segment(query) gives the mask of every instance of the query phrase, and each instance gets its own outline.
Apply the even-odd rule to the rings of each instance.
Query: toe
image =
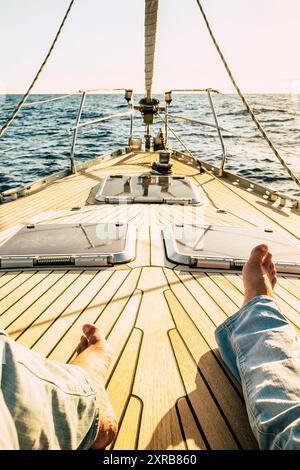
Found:
[[[263,264],[265,269],[270,272],[274,269],[274,263],[272,261],[272,254],[268,252],[265,256],[263,260]]]
[[[103,351],[104,352],[110,353],[110,349],[108,344],[104,336],[99,329],[95,325],[89,324],[85,324],[83,327],[83,331],[86,336],[89,345],[93,345],[97,344]]]
[[[80,346],[82,351],[88,347],[88,341],[86,337],[84,336],[81,337]]]
[[[257,263],[258,264],[262,264],[264,258],[268,252],[268,246],[264,245],[258,245],[260,246],[256,246],[252,251],[249,260],[249,262]]]
[[[76,350],[77,354],[79,354],[83,351],[88,347],[88,341],[86,337],[87,336],[82,336]]]
[[[277,278],[275,274],[274,276],[271,283],[272,285],[272,286],[273,291],[275,287],[277,282]]]
[[[276,270],[276,268],[274,262],[271,262],[270,268],[271,272],[275,272]]]
[[[89,324],[85,324],[82,329],[88,340],[90,342],[93,344],[97,341],[99,341],[103,340],[103,337],[100,332],[99,327],[98,329],[95,325]]]

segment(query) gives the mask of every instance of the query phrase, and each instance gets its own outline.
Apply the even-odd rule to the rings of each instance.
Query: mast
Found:
[[[147,100],[151,100],[152,94],[152,86],[154,66],[155,48],[156,41],[157,23],[158,10],[159,0],[145,0],[145,87]]]
[[[155,50],[157,26],[158,7],[159,1],[157,0],[145,0],[145,93],[146,97],[139,101],[140,110],[143,115],[146,128],[145,141],[145,147],[148,152],[151,148],[151,126],[153,122],[153,116],[157,113],[159,101],[155,99],[152,99],[152,87],[154,67]]]

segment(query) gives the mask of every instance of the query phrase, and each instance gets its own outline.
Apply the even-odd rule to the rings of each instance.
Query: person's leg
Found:
[[[1,355],[0,372],[1,385],[0,402],[0,411],[2,418],[0,433],[0,445],[7,449],[72,449],[103,448],[109,444],[116,434],[116,426],[115,417],[103,385],[103,377],[110,362],[110,355],[107,343],[97,328],[91,325],[84,325],[85,334],[78,346],[78,355],[72,364],[65,365],[50,361],[10,339],[3,330],[0,330],[0,351]]]
[[[250,423],[261,449],[300,449],[300,344],[299,339],[294,329],[279,309],[273,297],[273,289],[276,283],[276,273],[268,247],[261,245],[253,250],[248,262],[243,271],[243,277],[245,289],[245,301],[241,310],[222,324],[216,331],[216,337],[223,360],[242,385]]]
[[[108,344],[98,328],[93,325],[87,324],[83,326],[83,334],[77,349],[78,356],[72,362],[72,364],[82,367],[90,376],[96,388],[98,396],[100,420],[99,425],[99,431],[96,439],[91,449],[102,449],[112,442],[116,434],[117,428],[117,421],[108,396],[103,383],[105,375],[111,361],[111,352]]]

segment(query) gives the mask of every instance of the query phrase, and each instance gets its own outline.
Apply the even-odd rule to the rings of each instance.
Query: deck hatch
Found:
[[[136,236],[136,228],[132,225],[121,223],[90,224],[82,223],[75,224],[52,224],[30,225],[23,227],[8,240],[0,246],[0,256],[1,268],[35,267],[50,266],[79,266],[83,267],[100,266],[108,266],[117,263],[125,263],[135,258]]]
[[[119,204],[140,203],[153,203],[184,204],[198,204],[203,203],[203,197],[201,191],[197,185],[193,182],[191,178],[179,176],[173,176],[144,174],[142,175],[114,175],[106,177],[102,183],[100,189],[95,197],[96,202],[103,203]]]
[[[289,239],[280,233],[272,229],[256,228],[245,228],[225,226],[181,224],[175,225],[170,225],[163,229],[163,235],[167,258],[172,262],[193,267],[205,269],[235,270],[238,271],[242,269],[253,247],[259,244],[263,243],[269,246],[274,258],[278,272],[300,274],[300,248]]]

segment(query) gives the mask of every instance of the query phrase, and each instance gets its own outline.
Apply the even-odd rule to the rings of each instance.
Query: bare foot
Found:
[[[248,261],[244,267],[243,272],[243,278],[245,293],[244,305],[249,302],[252,298],[263,295],[273,297],[273,291],[277,281],[275,265],[272,260],[272,255],[266,245],[259,245],[253,249]]]
[[[109,445],[115,437],[117,430],[117,421],[108,396],[104,386],[104,377],[111,361],[111,355],[109,345],[97,327],[93,325],[87,324],[83,326],[83,334],[77,348],[78,355],[72,362],[72,364],[82,367],[90,376],[94,383],[98,393],[100,412],[100,418],[99,431],[96,439],[91,449],[103,449]]]

